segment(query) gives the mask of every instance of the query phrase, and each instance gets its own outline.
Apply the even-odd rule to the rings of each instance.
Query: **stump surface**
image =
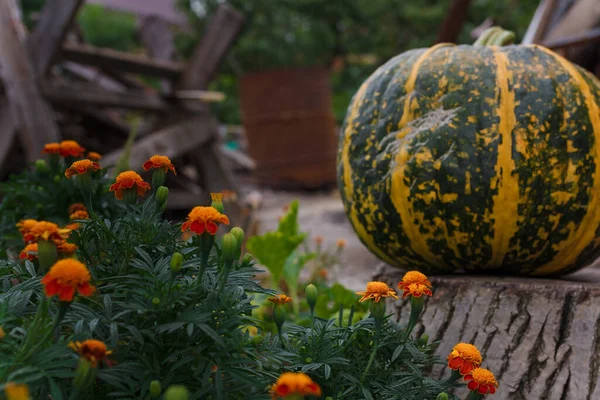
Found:
[[[587,400],[600,399],[600,268],[593,267],[562,280],[539,279],[514,277],[461,275],[430,277],[434,288],[434,296],[426,300],[422,317],[413,334],[427,333],[433,341],[441,341],[435,353],[445,360],[455,344],[461,342],[472,343],[480,349],[483,357],[482,367],[490,369],[495,374],[500,386],[493,398],[497,400],[531,400],[535,399],[558,400]],[[395,287],[405,271],[387,267],[380,268],[374,279],[384,281]],[[401,299],[388,305],[388,312],[392,312],[401,323],[407,323],[410,310],[409,302]],[[448,377],[450,372],[446,366],[436,365],[431,373],[433,378]],[[466,390],[461,389],[456,393],[462,398],[466,398]]]

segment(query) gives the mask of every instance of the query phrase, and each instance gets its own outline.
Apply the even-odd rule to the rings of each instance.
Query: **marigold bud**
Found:
[[[222,193],[210,193],[212,201],[211,206],[221,213],[222,215],[224,212],[224,206],[222,201],[223,197]]]
[[[165,400],[189,400],[189,391],[185,386],[181,385],[170,385],[165,392],[164,397]]]
[[[436,400],[448,400],[449,398],[447,393],[443,392],[437,395]]]
[[[149,392],[150,392],[151,397],[156,398],[157,398],[161,395],[162,391],[162,387],[160,381],[156,380],[154,380],[150,382]]]
[[[430,335],[424,334],[419,338],[418,343],[421,346],[426,346],[428,344],[429,336]]]
[[[286,312],[283,305],[281,305],[275,304],[273,310],[273,320],[276,325],[279,332],[280,332],[284,322],[285,322],[286,316]]]
[[[247,253],[248,254],[245,254],[242,260],[242,263],[245,264],[250,264],[253,260],[253,258],[251,254]]]
[[[167,201],[169,193],[169,189],[168,188],[164,186],[159,186],[156,192],[155,198],[157,206],[159,210],[164,211],[164,208],[166,208]]]
[[[237,242],[238,248],[238,252],[236,258],[240,258],[241,254],[242,247],[244,240],[245,235],[244,230],[238,227],[233,227],[230,232],[235,238]]]
[[[61,176],[59,175],[55,175],[53,179],[55,183],[59,183],[61,180]]]
[[[318,295],[318,291],[315,285],[313,284],[308,284],[305,290],[305,294],[307,302],[308,303],[311,310],[311,315],[314,311],[314,308],[317,302]]]
[[[38,172],[44,172],[48,170],[47,166],[46,161],[42,159],[39,159],[35,161],[35,167]]]
[[[155,305],[159,305],[161,301],[159,298],[155,297],[152,300],[152,304]]]
[[[230,262],[235,260],[238,252],[238,244],[236,239],[233,234],[228,233],[223,236],[222,243],[222,257],[225,262]]]
[[[170,262],[170,267],[172,272],[176,273],[180,271],[182,266],[183,260],[183,254],[179,252],[175,252],[172,256]]]

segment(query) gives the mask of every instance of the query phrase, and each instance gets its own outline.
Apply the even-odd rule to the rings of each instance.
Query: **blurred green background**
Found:
[[[331,72],[334,114],[338,124],[342,121],[349,101],[360,84],[380,65],[393,56],[413,48],[428,47],[434,43],[440,26],[452,0],[226,0],[248,18],[245,29],[227,59],[216,80],[211,83],[210,89],[225,92],[227,101],[212,106],[223,124],[241,124],[237,82],[239,77],[248,72],[275,68],[299,66],[327,66]],[[97,5],[86,4],[77,16],[80,33],[86,41],[94,45],[125,51],[141,51],[141,45],[136,34],[136,16],[106,10]],[[539,1],[535,0],[473,0],[457,43],[473,43],[470,32],[488,17],[493,18],[496,24],[516,32],[519,42],[525,32]],[[223,0],[177,0],[179,7],[189,18],[192,29],[176,29],[176,45],[182,57],[189,57],[194,45],[202,35],[208,20]],[[22,0],[23,13],[28,26],[32,27],[36,14],[44,4],[44,0]]]

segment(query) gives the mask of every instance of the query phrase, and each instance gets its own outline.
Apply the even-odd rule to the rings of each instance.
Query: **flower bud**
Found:
[[[53,179],[55,183],[59,183],[61,180],[61,176],[59,175],[55,175]]]
[[[155,305],[159,305],[161,301],[159,298],[155,297],[152,300],[152,304]]]
[[[170,260],[170,267],[172,272],[177,273],[181,270],[182,265],[183,261],[183,254],[179,252],[174,252]]]
[[[39,159],[35,161],[35,167],[38,172],[45,172],[48,170],[47,166],[46,161],[42,159]]]
[[[210,194],[211,196],[212,202],[211,206],[221,213],[223,214],[224,212],[224,206],[222,201],[223,197],[222,193],[212,193]]]
[[[273,320],[276,325],[279,332],[281,332],[281,328],[286,318],[286,312],[283,305],[281,305],[275,304],[273,310]]]
[[[311,311],[311,315],[314,312],[314,308],[317,302],[318,295],[318,291],[315,285],[313,284],[308,284],[305,290],[305,293],[306,299]]]
[[[237,247],[238,251],[236,257],[237,260],[241,255],[242,246],[244,241],[245,234],[243,230],[244,229],[242,229],[238,227],[233,227],[230,232],[235,238],[238,246]]]
[[[164,397],[165,400],[189,400],[189,391],[185,386],[181,385],[170,385],[165,392]]]
[[[169,193],[169,189],[168,188],[164,186],[163,186],[158,187],[155,197],[156,203],[156,204],[159,210],[163,211],[163,207],[166,207],[168,197]]]
[[[260,335],[256,335],[252,337],[251,342],[252,344],[256,346],[262,344],[262,343],[264,340],[264,336]]]
[[[162,391],[162,387],[160,381],[156,380],[154,380],[150,382],[150,384],[149,391],[152,398],[157,398],[161,395]]]
[[[83,357],[82,356],[79,360],[75,373],[73,384],[74,386],[83,391],[92,385],[96,381],[97,368],[94,367],[90,361]]]
[[[423,347],[427,345],[428,344],[429,336],[430,335],[424,334],[419,338],[418,343],[419,345]]]
[[[437,395],[436,400],[448,400],[449,398],[447,393],[443,392]]]
[[[225,262],[231,262],[235,260],[238,252],[238,245],[236,239],[233,234],[228,233],[223,236],[222,243],[222,257]]]
[[[249,265],[253,260],[253,258],[251,254],[247,253],[248,254],[245,254],[242,260],[242,263],[246,265]]]

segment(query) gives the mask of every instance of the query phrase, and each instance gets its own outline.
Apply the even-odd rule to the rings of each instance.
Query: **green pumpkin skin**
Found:
[[[448,273],[460,270],[479,272],[499,270],[525,275],[554,276],[569,273],[591,263],[600,252],[600,83],[594,76],[541,46],[460,46],[440,44],[431,48],[408,51],[390,60],[365,81],[353,98],[341,131],[338,156],[338,182],[346,212],[361,241],[382,260],[397,267],[415,269],[428,273]]]

